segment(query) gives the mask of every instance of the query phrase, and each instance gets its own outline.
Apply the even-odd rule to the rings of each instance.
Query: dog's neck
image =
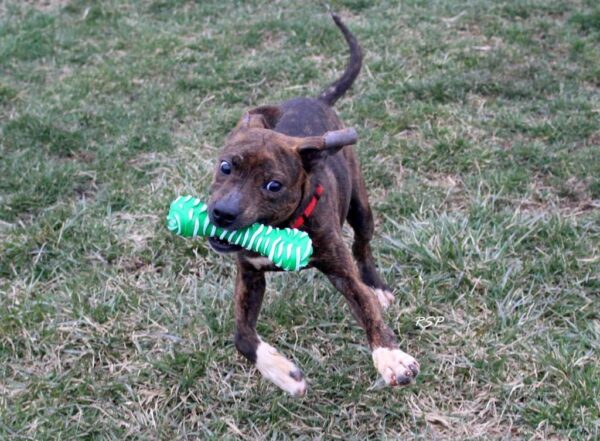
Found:
[[[302,195],[299,204],[291,217],[285,222],[286,226],[289,226],[293,228],[299,228],[305,225],[308,217],[312,214],[312,210],[307,213],[307,207],[312,204],[316,204],[323,190],[323,188],[314,175],[310,175],[306,180],[302,190]],[[312,202],[314,198],[316,198],[316,202]]]

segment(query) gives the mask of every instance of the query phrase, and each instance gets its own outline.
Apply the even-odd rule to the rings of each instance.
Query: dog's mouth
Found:
[[[232,244],[226,241],[220,239],[216,237],[212,237],[208,239],[210,245],[216,252],[223,253],[227,253],[238,252],[244,249],[237,245]]]

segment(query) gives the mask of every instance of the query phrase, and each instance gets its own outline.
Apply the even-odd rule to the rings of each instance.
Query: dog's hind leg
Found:
[[[360,173],[355,173],[349,210],[347,217],[348,222],[354,230],[354,239],[352,247],[353,255],[356,261],[362,282],[372,289],[383,309],[387,309],[393,301],[394,297],[390,289],[378,273],[376,267],[371,248],[370,243],[374,233],[374,224],[373,215],[369,203],[364,181]]]
[[[306,391],[306,383],[300,370],[297,366],[282,355],[273,347],[261,339],[256,332],[256,325],[266,287],[264,272],[256,270],[239,261],[234,295],[236,328],[235,337],[235,345],[238,351],[254,364],[263,376],[290,394],[300,396],[304,395]]]

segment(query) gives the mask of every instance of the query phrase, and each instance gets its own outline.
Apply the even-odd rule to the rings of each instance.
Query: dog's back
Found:
[[[278,107],[278,115],[271,121],[272,130],[286,135],[300,137],[319,136],[329,131],[341,129],[343,125],[333,108],[337,100],[342,97],[352,85],[359,74],[362,64],[362,51],[358,41],[336,14],[332,14],[332,18],[343,34],[348,44],[350,52],[349,60],[342,76],[331,84],[316,98],[300,97],[291,99],[282,103]],[[348,213],[350,201],[350,191],[352,184],[350,177],[358,173],[358,164],[354,150],[350,147],[328,157],[319,164],[330,170],[335,178],[335,184],[331,182],[338,190],[338,210],[340,223],[343,223]],[[321,181],[329,179],[325,176],[321,176]],[[317,169],[314,173],[322,175]]]

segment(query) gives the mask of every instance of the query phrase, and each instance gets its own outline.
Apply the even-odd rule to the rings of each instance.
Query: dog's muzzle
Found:
[[[210,237],[208,241],[211,247],[216,251],[220,253],[227,253],[238,252],[244,249],[239,246],[220,239],[215,237]]]

